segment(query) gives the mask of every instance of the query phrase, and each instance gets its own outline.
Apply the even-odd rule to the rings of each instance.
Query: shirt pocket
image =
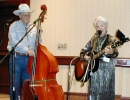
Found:
[[[16,30],[16,35],[18,39],[19,40],[23,38],[25,34],[25,31],[22,31]]]
[[[37,35],[32,32],[31,31],[28,35],[29,39],[34,39],[35,41],[36,36]]]

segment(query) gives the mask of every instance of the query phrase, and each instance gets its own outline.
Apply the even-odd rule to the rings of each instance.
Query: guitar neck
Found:
[[[93,59],[95,59],[102,55],[105,51],[105,49],[103,49],[103,50],[99,52],[93,56]],[[106,46],[111,46],[111,48],[113,48],[112,44],[113,42],[110,43]]]
[[[93,59],[95,59],[102,55],[105,51],[105,49],[103,49],[103,50],[99,52],[93,56]]]
[[[124,44],[122,43],[129,42],[130,40],[129,38],[125,38],[128,39],[124,41],[126,42],[119,41],[115,41],[111,42],[106,46],[110,46],[111,48],[115,48],[122,45]],[[105,51],[105,49],[103,49],[103,50],[94,55],[93,54],[93,59],[95,59],[102,55]]]

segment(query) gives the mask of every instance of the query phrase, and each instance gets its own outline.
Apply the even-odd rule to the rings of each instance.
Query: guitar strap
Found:
[[[102,46],[101,50],[103,50],[112,40],[111,39],[112,35],[111,37],[108,33],[107,36],[107,37]],[[97,50],[96,49],[98,46],[98,38],[95,38],[93,41],[93,50]]]
[[[108,33],[107,36],[107,37],[103,45],[102,46],[101,50],[103,50],[111,41],[111,39],[112,35],[111,37]]]

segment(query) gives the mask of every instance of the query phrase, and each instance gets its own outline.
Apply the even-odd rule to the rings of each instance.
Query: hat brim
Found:
[[[31,13],[35,10],[15,10],[13,13],[14,15],[19,16],[19,13],[24,12],[30,12]]]

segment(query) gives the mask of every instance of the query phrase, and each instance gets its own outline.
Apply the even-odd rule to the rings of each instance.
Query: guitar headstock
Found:
[[[111,48],[115,48],[120,46],[124,44],[123,43],[122,41],[116,41],[112,43]]]
[[[127,36],[127,39],[124,34],[118,29],[116,32],[115,37],[120,41],[123,43],[130,41],[130,40]]]
[[[111,48],[115,48],[120,46],[124,44],[125,42],[129,42],[130,40],[127,36],[127,39],[124,34],[118,29],[116,32],[115,37],[116,37],[116,41],[113,42],[111,46]]]

